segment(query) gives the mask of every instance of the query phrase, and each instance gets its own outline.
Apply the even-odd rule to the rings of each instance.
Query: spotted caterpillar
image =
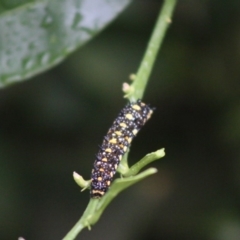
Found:
[[[91,177],[91,187],[90,194],[91,198],[100,198],[107,192],[115,174],[118,166],[123,156],[126,152],[131,143],[132,139],[136,136],[138,132],[141,128],[152,115],[153,111],[149,106],[139,100],[133,103],[129,103],[122,109],[117,118],[116,118],[104,139],[96,158],[92,172]]]

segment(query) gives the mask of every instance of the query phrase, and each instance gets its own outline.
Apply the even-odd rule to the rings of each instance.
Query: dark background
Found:
[[[156,63],[143,100],[156,108],[155,113],[133,142],[129,159],[132,164],[148,153],[163,147],[166,149],[166,157],[150,165],[160,170],[156,174],[121,193],[106,210],[100,220],[90,231],[84,230],[77,239],[98,239],[131,240],[135,239],[170,240],[240,240],[240,63],[240,2],[235,0],[223,1],[211,0],[199,1],[182,0],[178,2],[171,27],[168,32]],[[99,35],[57,67],[30,80],[0,91],[0,240],[17,239],[20,235],[29,240],[46,240],[61,239],[81,216],[89,201],[89,191],[81,192],[72,178],[72,172],[76,171],[88,180],[98,146],[120,110],[127,103],[122,97],[121,85],[128,80],[129,74],[137,70],[157,16],[161,1],[133,1],[123,14]]]

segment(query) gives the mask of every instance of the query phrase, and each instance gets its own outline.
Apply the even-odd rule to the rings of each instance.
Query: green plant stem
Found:
[[[171,22],[171,17],[176,4],[177,0],[165,0],[162,8],[160,12],[150,40],[143,58],[133,83],[131,86],[132,91],[131,89],[126,95],[127,99],[128,97],[131,102],[138,100],[136,99],[142,99],[151,72],[158,52],[165,35],[166,31],[168,27]]]
[[[116,179],[113,183],[110,190],[100,199],[91,199],[85,211],[82,216],[72,229],[71,229],[63,239],[64,240],[71,240],[75,239],[77,235],[81,232],[81,230],[94,224],[98,221],[101,215],[108,204],[123,190],[135,183],[152,174],[156,173],[157,170],[152,168],[146,170],[136,175],[141,169],[149,163],[164,156],[164,150],[160,150],[146,156],[138,163],[133,166],[126,175],[130,177],[120,179]],[[142,99],[143,95],[159,49],[165,35],[168,26],[171,21],[171,17],[177,0],[165,0],[161,11],[160,11],[158,19],[153,31],[153,33],[142,61],[141,63],[135,79],[128,92],[125,96],[131,101],[135,101],[138,99]],[[83,187],[88,184],[85,180],[75,176],[75,181],[81,186]],[[121,171],[129,171],[125,169]]]
[[[117,179],[112,183],[111,188],[102,198],[98,199],[90,199],[90,201],[85,211],[79,220],[67,234],[63,239],[64,240],[71,240],[75,239],[78,234],[85,228],[87,227],[89,228],[97,222],[103,213],[105,209],[110,203],[120,192],[134,184],[153,174],[157,172],[157,169],[153,168],[150,168],[142,172],[137,175],[126,178],[121,178]]]
[[[165,152],[164,149],[161,149],[154,152],[150,153],[145,156],[135,164],[124,174],[122,175],[125,177],[133,176],[137,174],[139,172],[147,165],[154,161],[159,159],[165,156]]]
[[[85,211],[81,217],[78,221],[73,227],[67,234],[63,239],[64,240],[71,240],[75,239],[78,234],[85,228],[88,227],[89,229],[92,223],[93,225],[92,218],[94,215],[97,205],[99,201],[98,199],[91,199]]]

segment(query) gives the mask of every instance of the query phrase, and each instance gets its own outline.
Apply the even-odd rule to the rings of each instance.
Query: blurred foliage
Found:
[[[235,0],[221,1],[212,0],[200,1],[183,0],[178,2],[172,24],[165,40],[145,95],[144,101],[156,107],[153,117],[134,140],[129,157],[131,165],[147,153],[162,147],[166,148],[166,156],[161,161],[151,164],[159,169],[158,173],[119,195],[104,213],[100,222],[90,231],[83,231],[79,239],[117,239],[212,240],[239,240],[240,232],[240,90],[240,2]],[[87,191],[81,193],[72,179],[72,172],[76,171],[86,178],[90,177],[90,173],[97,149],[112,122],[125,103],[122,98],[121,85],[138,67],[159,10],[159,1],[136,1],[110,26],[83,48],[73,54],[63,63],[48,72],[22,83],[0,91],[0,143],[0,209],[0,239],[15,239],[19,236],[36,240],[61,239],[79,218],[88,202],[89,196]]]
[[[0,57],[0,88],[11,83],[26,79],[55,65],[61,61],[78,47],[93,37],[115,18],[128,4],[130,0],[113,1],[99,0],[97,2],[85,0],[70,0],[32,1],[0,0],[0,24],[1,34]]]

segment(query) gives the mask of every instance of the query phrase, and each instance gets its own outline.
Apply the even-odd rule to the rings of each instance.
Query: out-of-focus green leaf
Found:
[[[100,31],[120,13],[128,4],[132,0],[100,0],[96,1],[84,0],[48,0],[37,1],[23,0],[19,1],[13,0],[0,0],[0,88],[12,83],[26,79],[55,65],[64,59],[70,53],[90,39]]]

